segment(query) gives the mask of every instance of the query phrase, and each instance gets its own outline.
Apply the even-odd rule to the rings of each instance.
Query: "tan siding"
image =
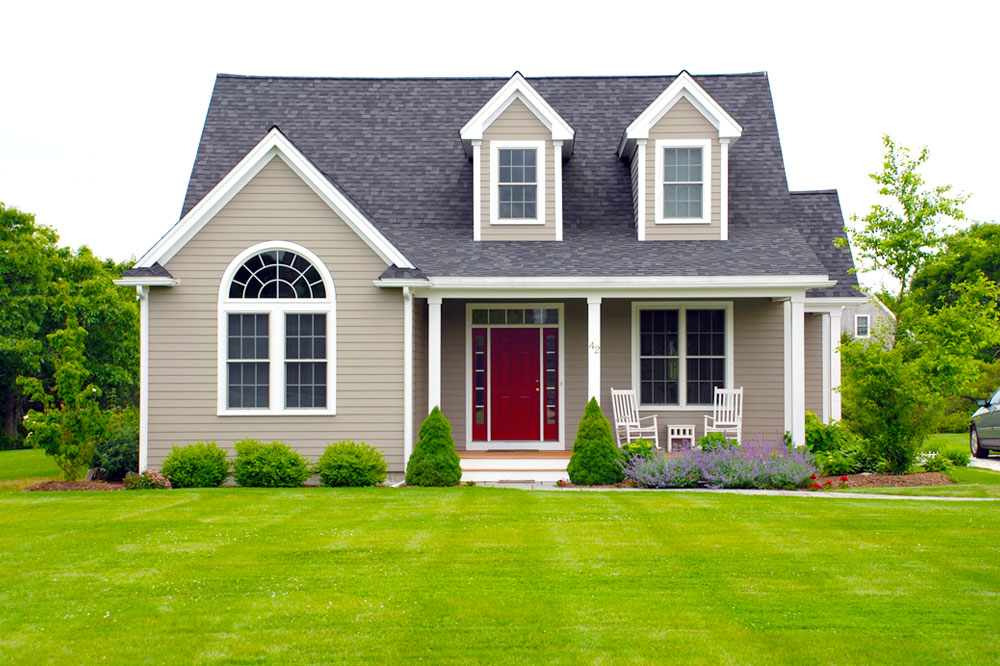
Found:
[[[550,132],[520,100],[515,100],[490,126],[484,133],[481,151],[481,240],[555,240],[555,186],[554,151]],[[491,225],[490,196],[491,192],[490,145],[491,140],[544,140],[546,157],[544,166],[545,188],[545,225]]]
[[[466,447],[466,374],[467,365],[466,352],[466,330],[465,301],[445,299],[442,305],[442,377],[442,411],[452,424],[452,431],[456,444],[456,449],[463,451]]]
[[[720,212],[721,197],[720,167],[721,153],[717,131],[707,119],[685,99],[681,99],[650,131],[646,152],[646,240],[717,240],[721,238]],[[711,210],[711,224],[655,224],[656,190],[661,184],[657,183],[655,174],[656,140],[661,139],[712,139]]]
[[[823,408],[822,338],[822,314],[808,313],[805,316],[805,391],[806,409],[815,412],[820,419],[824,419]]]
[[[384,450],[391,471],[402,470],[402,348],[402,301],[400,291],[376,289],[371,283],[385,268],[385,263],[278,158],[271,162],[165,266],[181,283],[173,289],[153,288],[150,298],[150,358],[149,453],[151,466],[158,467],[171,446],[201,439],[215,440],[224,448],[245,437],[282,440],[307,455],[317,457],[328,443],[346,438],[361,439]],[[217,299],[223,271],[238,253],[255,244],[275,240],[299,243],[321,257],[333,276],[337,300],[337,414],[333,416],[217,416]]]
[[[572,450],[578,426],[588,399],[587,392],[587,303],[585,299],[573,299],[565,301],[565,322],[562,330],[565,338],[564,345],[564,375],[563,379],[565,400],[565,449]]]
[[[416,444],[419,429],[428,412],[428,330],[427,326],[428,318],[428,312],[427,299],[417,297],[414,301],[413,324],[414,336],[413,359],[413,380],[414,384],[413,395],[413,443]]]

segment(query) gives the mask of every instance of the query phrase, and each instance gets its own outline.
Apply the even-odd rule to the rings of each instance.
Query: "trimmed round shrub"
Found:
[[[406,468],[406,484],[412,486],[447,487],[458,485],[461,479],[461,470],[459,457],[455,451],[455,446],[450,423],[436,405],[423,423],[419,431],[419,436]]]
[[[596,400],[592,398],[586,407],[578,427],[577,436],[574,442],[574,449],[567,470],[571,481],[578,485],[607,485],[621,482],[624,478],[624,471],[622,467],[624,456],[615,443],[610,423],[601,410]]]
[[[374,486],[385,481],[387,466],[382,454],[375,448],[363,442],[357,443],[351,440],[344,440],[327,447],[316,463],[316,469],[324,485],[334,487],[357,487]]]
[[[98,469],[102,478],[107,481],[122,481],[127,474],[138,472],[139,456],[139,434],[138,409],[129,408],[114,416],[109,436],[97,445],[92,466]]]
[[[141,473],[131,473],[125,476],[122,482],[124,490],[146,490],[169,489],[172,487],[170,481],[158,471],[154,470],[147,470]]]
[[[266,444],[251,438],[234,443],[237,454],[233,467],[233,475],[239,485],[245,487],[299,487],[311,476],[312,470],[307,460],[296,451],[283,442],[276,441]]]
[[[230,464],[225,451],[219,448],[214,442],[198,442],[181,446],[174,445],[162,465],[162,472],[171,482],[174,488],[195,488],[218,487],[223,484],[229,472]]]

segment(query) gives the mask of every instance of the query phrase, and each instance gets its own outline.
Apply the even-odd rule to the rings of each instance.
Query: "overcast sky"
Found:
[[[965,209],[970,218],[989,221],[1000,219],[1000,133],[993,126],[1000,104],[1000,73],[996,31],[1000,12],[993,2],[791,3],[785,6],[754,2],[549,3],[509,1],[502,3],[264,2],[214,3],[203,0],[195,3],[8,2],[0,11],[4,33],[0,72],[4,100],[0,104],[0,201],[33,213],[60,233],[64,245],[88,245],[99,255],[122,259],[143,254],[178,218],[216,73],[311,76],[508,76],[517,69],[527,76],[558,75],[703,74],[768,71],[791,189],[839,189],[845,215],[864,214],[876,199],[874,184],[865,175],[880,168],[882,133],[912,147],[929,146],[933,154],[925,175],[934,184],[948,183],[973,196]]]

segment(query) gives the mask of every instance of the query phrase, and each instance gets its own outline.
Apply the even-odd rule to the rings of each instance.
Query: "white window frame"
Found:
[[[546,140],[490,140],[490,224],[503,226],[544,225],[546,221],[546,194],[547,166]],[[499,216],[499,154],[500,149],[536,149],[536,218],[502,219]]]
[[[868,314],[855,314],[855,326],[854,333],[856,338],[863,339],[869,339],[871,336],[871,316]],[[860,335],[858,331],[859,329],[858,325],[861,318],[866,320],[866,335]]]
[[[218,300],[218,344],[217,348],[218,366],[217,416],[287,416],[336,415],[336,297],[332,277],[324,262],[316,255],[300,245],[284,241],[271,241],[254,245],[239,253],[225,270],[220,286]],[[285,314],[327,314],[327,408],[285,408]],[[228,408],[228,318],[228,314],[269,314],[269,407],[265,409],[257,408]],[[253,255],[270,250],[286,250],[300,255],[312,263],[322,278],[326,292],[326,299],[235,299],[229,297],[230,284],[237,270]]]
[[[686,310],[720,310],[724,312],[725,356],[725,388],[732,388],[734,384],[734,322],[732,301],[685,301],[663,302],[637,302],[632,303],[631,348],[632,376],[632,386],[636,393],[640,411],[663,411],[667,410],[708,411],[712,409],[712,404],[687,404],[687,371]],[[646,404],[641,402],[640,341],[640,310],[677,310],[679,315],[678,328],[678,404]]]
[[[654,172],[655,185],[654,192],[654,224],[711,224],[713,163],[712,159],[712,138],[705,139],[658,139],[655,143]],[[664,217],[664,151],[669,148],[702,148],[702,198],[703,204],[701,217],[672,218]]]

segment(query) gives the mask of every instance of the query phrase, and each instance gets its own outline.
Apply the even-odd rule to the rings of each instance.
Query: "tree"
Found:
[[[602,485],[618,483],[624,479],[624,470],[620,463],[624,457],[616,445],[610,423],[601,410],[595,398],[591,398],[585,409],[579,424],[571,458],[567,469],[571,482],[580,485]]]
[[[30,375],[40,379],[47,388],[53,386],[55,349],[46,343],[47,335],[61,328],[71,315],[90,333],[83,363],[93,382],[104,388],[100,401],[102,407],[124,407],[137,404],[139,351],[138,308],[132,290],[115,286],[112,281],[123,271],[126,265],[96,258],[85,246],[75,251],[58,245],[58,235],[51,228],[37,223],[33,216],[0,203],[0,363],[0,412],[3,418],[4,439],[17,438],[23,415],[31,404],[15,382],[20,375]]]
[[[961,206],[969,197],[964,194],[949,196],[951,185],[928,187],[918,170],[929,158],[929,151],[925,146],[916,159],[911,158],[909,148],[897,146],[887,134],[882,140],[886,150],[882,171],[868,175],[880,186],[878,193],[890,199],[888,203],[874,205],[869,213],[862,218],[852,214],[852,222],[861,224],[855,229],[847,229],[852,246],[858,250],[861,258],[870,262],[873,267],[887,270],[900,284],[900,293],[906,292],[916,271],[934,254],[940,243],[947,221],[965,219]]]
[[[455,451],[455,446],[450,423],[436,405],[422,424],[418,434],[418,440],[411,455],[406,468],[406,484],[413,486],[440,486],[445,487],[457,485],[461,479],[460,459]]]
[[[75,318],[71,317],[66,320],[66,328],[47,335],[56,353],[54,360],[54,386],[48,391],[40,379],[33,377],[21,377],[17,380],[31,400],[44,406],[42,411],[30,410],[26,416],[25,423],[29,433],[26,441],[30,446],[43,449],[54,458],[67,480],[80,480],[89,468],[99,441],[107,435],[108,420],[97,402],[102,392],[95,385],[85,382],[90,374],[85,367],[84,342],[87,332],[79,326]]]
[[[911,284],[911,291],[914,299],[932,311],[957,300],[959,293],[953,289],[954,285],[978,280],[978,276],[982,275],[993,281],[1000,281],[1000,225],[977,223],[966,229],[945,237],[940,250],[916,272]]]

